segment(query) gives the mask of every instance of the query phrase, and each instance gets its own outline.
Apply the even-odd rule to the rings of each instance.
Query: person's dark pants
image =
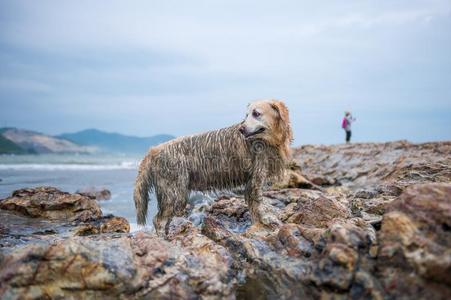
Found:
[[[346,131],[346,142],[349,143],[351,138],[351,131]]]

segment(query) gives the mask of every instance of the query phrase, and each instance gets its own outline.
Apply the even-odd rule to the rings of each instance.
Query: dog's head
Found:
[[[289,146],[292,140],[292,132],[290,123],[288,110],[286,106],[282,101],[274,100],[270,100],[266,101],[259,101],[249,104],[247,114],[239,129],[246,139],[257,138],[265,140],[270,144],[280,148],[288,157],[289,150]]]

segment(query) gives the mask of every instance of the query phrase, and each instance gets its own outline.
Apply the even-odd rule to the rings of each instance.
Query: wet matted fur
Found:
[[[140,164],[135,186],[134,195],[138,224],[145,225],[149,198],[149,191],[154,191],[158,202],[158,212],[154,219],[154,225],[158,234],[164,234],[172,218],[184,215],[190,191],[215,191],[244,186],[246,204],[249,208],[252,223],[267,223],[262,217],[259,209],[261,200],[262,186],[267,179],[281,176],[290,154],[290,145],[292,138],[292,134],[287,107],[283,102],[275,100],[252,102],[248,107],[248,112],[244,121],[229,127],[196,135],[181,137],[151,148]]]

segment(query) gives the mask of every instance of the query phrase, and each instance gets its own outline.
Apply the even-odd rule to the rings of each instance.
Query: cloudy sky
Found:
[[[379,141],[406,139],[416,142],[451,139],[451,0],[301,1],[230,1],[36,1],[0,0],[0,126],[14,126],[54,134],[92,128],[144,136],[160,133],[184,135],[226,126],[242,120],[247,102],[257,99],[282,98],[289,106],[297,145],[308,143],[339,143],[345,138],[340,126],[343,111],[351,109],[357,119],[353,133],[356,141]]]

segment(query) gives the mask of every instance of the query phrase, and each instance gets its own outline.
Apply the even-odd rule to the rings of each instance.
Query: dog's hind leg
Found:
[[[174,216],[181,216],[184,214],[188,197],[188,184],[186,176],[180,176],[171,182],[165,180],[157,182],[156,190],[156,194],[158,201],[158,212],[154,218],[153,222],[158,235],[163,236],[167,234],[168,228],[171,221]]]

